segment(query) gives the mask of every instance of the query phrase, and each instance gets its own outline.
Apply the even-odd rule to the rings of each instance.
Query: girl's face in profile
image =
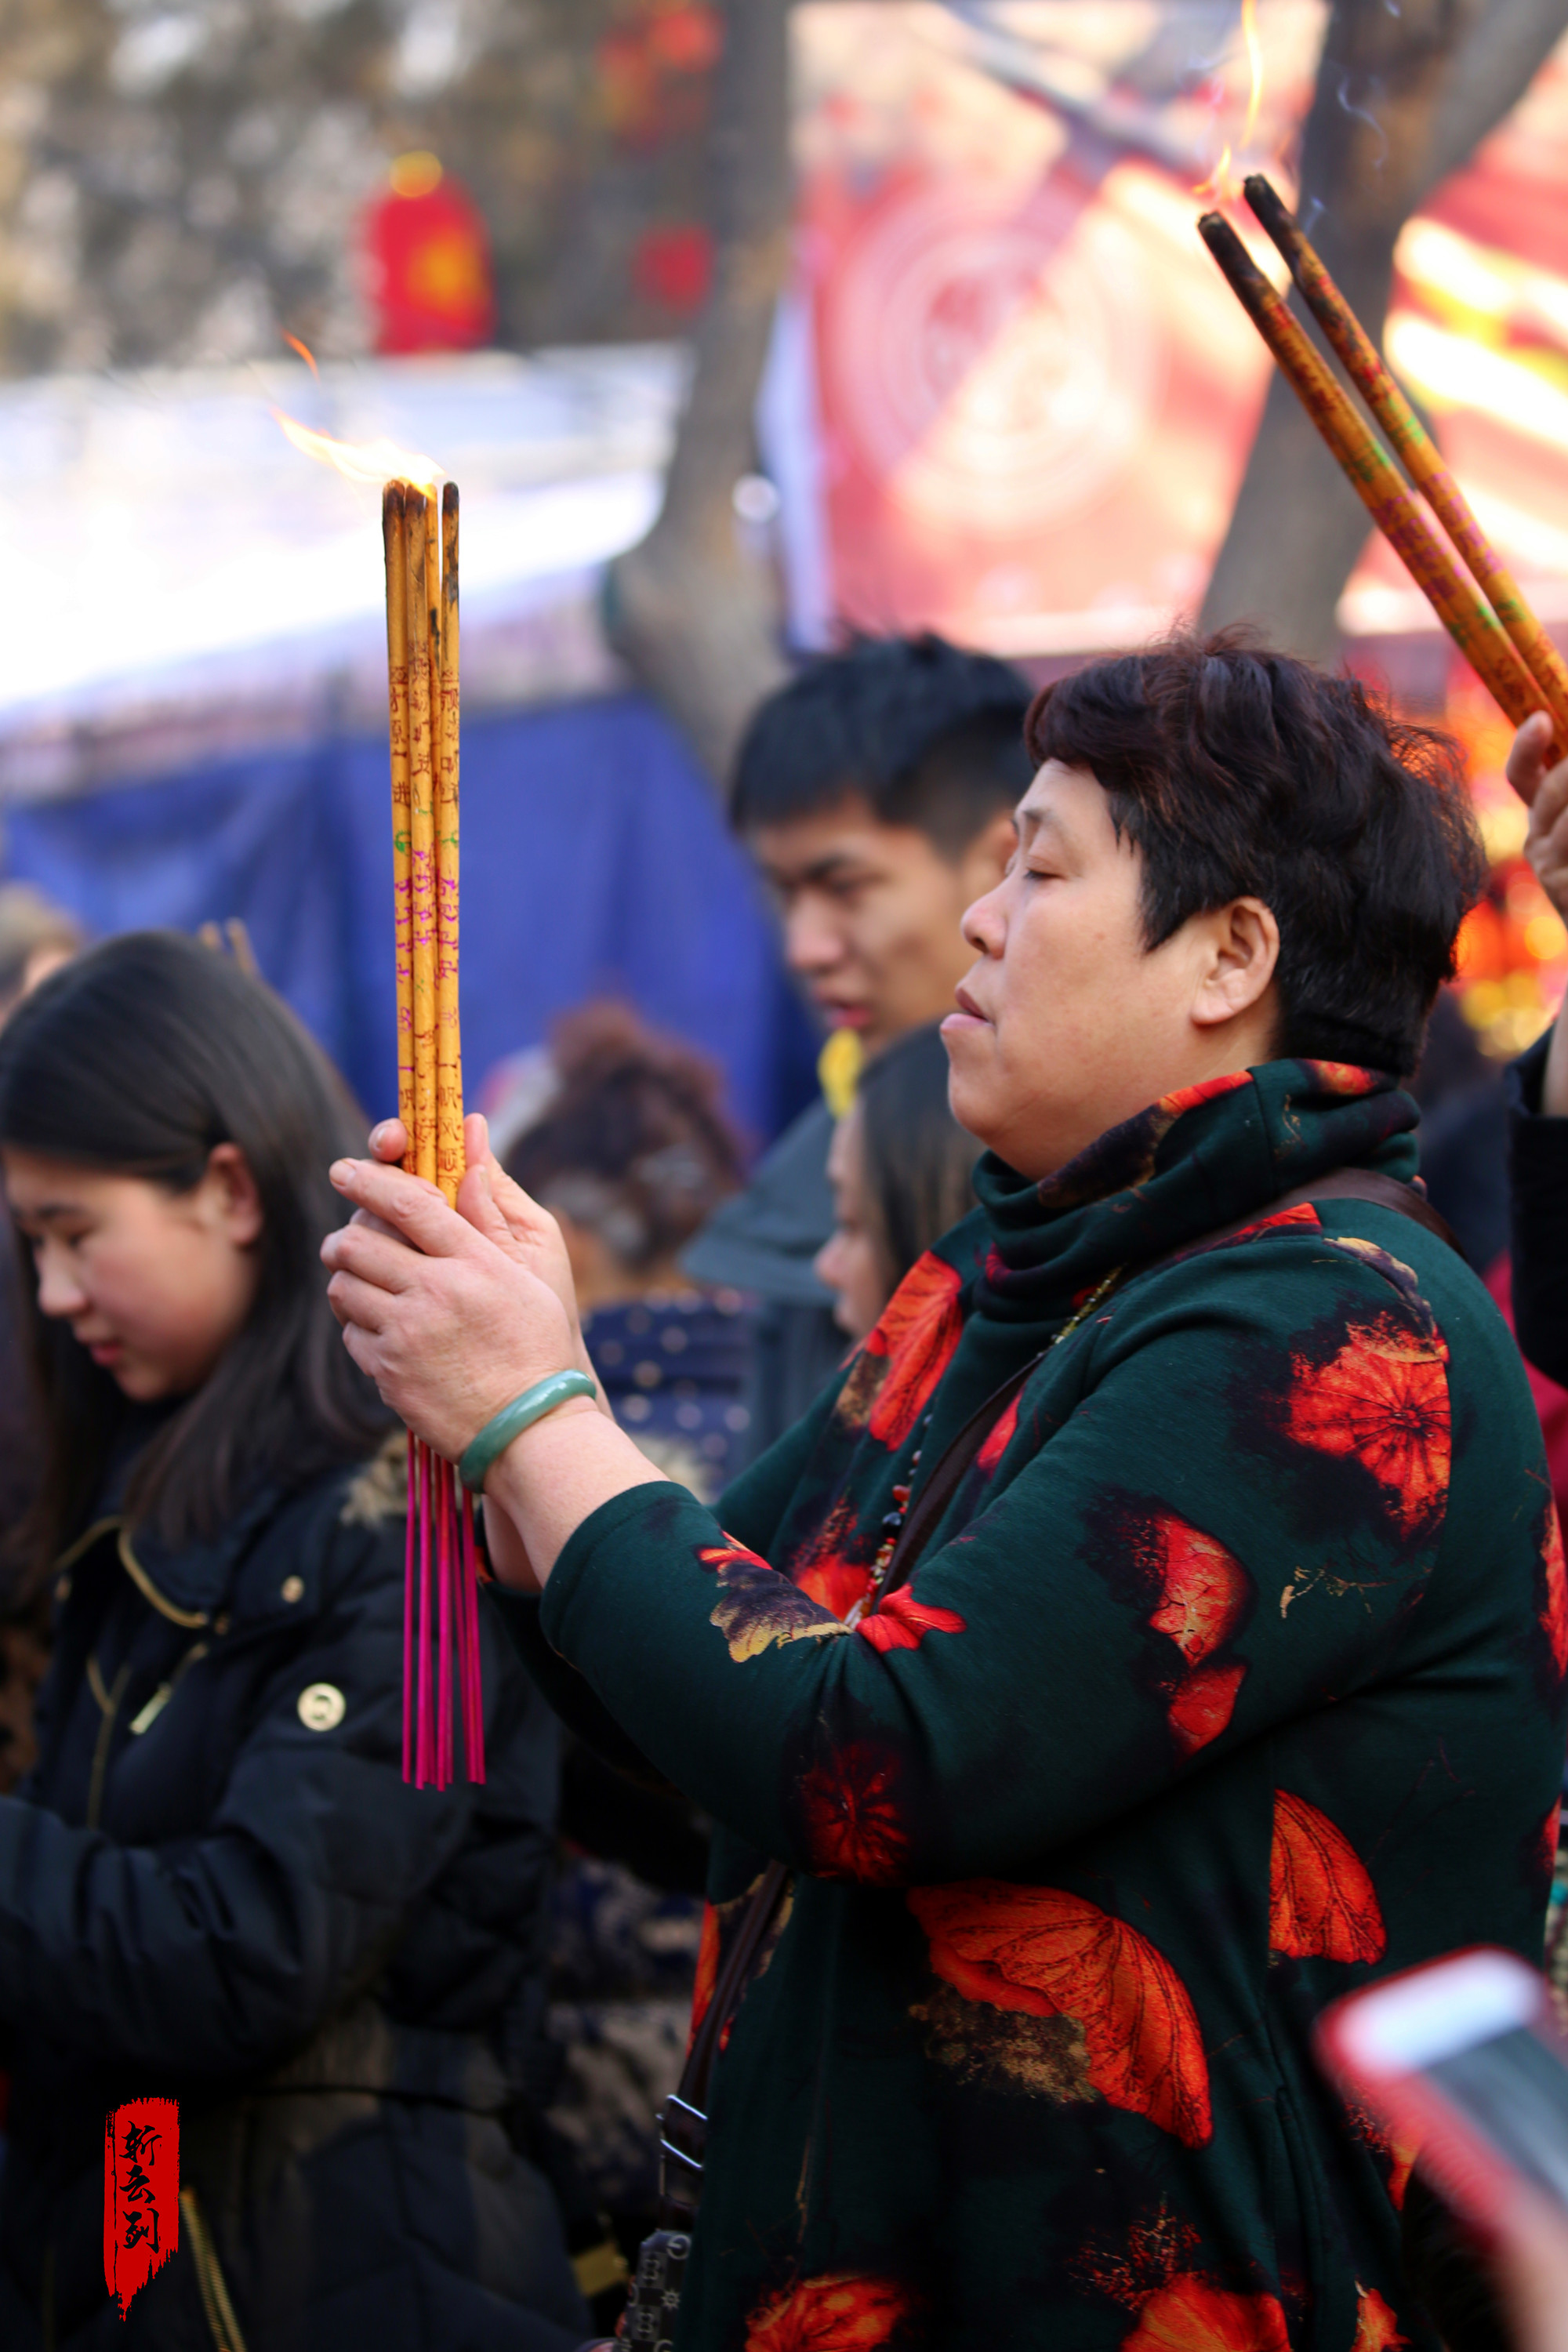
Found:
[[[826,1167],[835,1199],[836,1228],[814,1262],[818,1278],[837,1294],[834,1318],[856,1342],[865,1339],[880,1315],[892,1290],[867,1196],[862,1114],[856,1106],[836,1126]]]
[[[255,1246],[263,1227],[259,1197],[239,1147],[226,1143],[214,1149],[200,1183],[180,1194],[150,1181],[7,1147],[3,1154],[5,1193],[13,1217],[33,1249],[40,1313],[68,1324],[74,1337],[130,1398],[148,1402],[191,1393],[203,1383],[244,1325],[254,1298],[258,1272]]]

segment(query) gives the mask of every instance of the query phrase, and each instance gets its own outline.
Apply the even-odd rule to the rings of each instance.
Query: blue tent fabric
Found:
[[[616,994],[718,1059],[728,1078],[731,1108],[754,1143],[774,1135],[813,1091],[814,1037],[781,964],[774,929],[750,864],[726,830],[713,793],[674,732],[649,702],[632,695],[466,720],[463,737],[463,1024],[466,1090],[471,1102],[495,1061],[544,1038],[554,1014],[595,995]],[[238,756],[166,778],[12,807],[5,819],[5,866],[75,912],[95,936],[153,925],[191,930],[207,919],[244,919],[264,972],[331,1053],[366,1108],[378,1116],[395,1104],[390,834],[385,741],[345,737]]]

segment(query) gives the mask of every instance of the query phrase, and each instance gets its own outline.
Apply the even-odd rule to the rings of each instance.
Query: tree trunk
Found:
[[[1394,245],[1405,220],[1515,103],[1568,24],[1568,0],[1334,0],[1304,136],[1299,217],[1373,341],[1381,342],[1389,299]],[[1308,657],[1329,660],[1338,653],[1337,603],[1368,535],[1368,519],[1286,380],[1276,372],[1229,527],[1202,609],[1205,628],[1243,618],[1257,622],[1270,641]]]
[[[788,259],[793,188],[789,158],[788,0],[728,0],[725,50],[717,75],[711,137],[714,268],[712,289],[695,336],[695,372],[679,430],[660,515],[647,537],[611,566],[605,616],[611,641],[636,675],[679,723],[711,777],[724,782],[742,730],[758,701],[784,677],[775,587],[769,571],[741,542],[731,496],[737,480],[753,463],[753,410]]]

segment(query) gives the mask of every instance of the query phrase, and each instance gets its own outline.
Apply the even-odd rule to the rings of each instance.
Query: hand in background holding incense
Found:
[[[1507,777],[1531,813],[1524,853],[1559,917],[1568,923],[1568,758],[1549,765],[1553,734],[1552,719],[1543,712],[1533,715],[1518,730],[1507,763]],[[1553,1117],[1568,1116],[1568,1027],[1561,1009],[1553,1025],[1542,1088],[1542,1112]]]
[[[334,1162],[331,1181],[358,1213],[322,1244],[321,1256],[331,1274],[328,1295],[351,1354],[409,1428],[454,1463],[488,1422],[525,1390],[550,1373],[572,1367],[590,1370],[563,1249],[552,1220],[495,1167],[481,1120],[468,1143],[469,1165],[454,1211],[435,1186],[380,1160],[401,1147],[402,1129],[393,1120],[376,1131],[377,1160]],[[522,1433],[492,1465],[484,1484],[491,1564],[508,1584],[542,1585],[572,1532],[601,1504],[636,1486],[663,1482],[659,1474],[600,1406],[584,1397],[561,1406]]]

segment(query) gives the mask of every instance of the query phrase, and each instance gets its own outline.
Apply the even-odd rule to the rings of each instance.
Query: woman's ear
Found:
[[[1193,1011],[1194,1021],[1201,1027],[1217,1027],[1258,1009],[1272,986],[1279,951],[1279,930],[1273,910],[1258,898],[1245,897],[1215,910],[1205,920],[1208,937]]]
[[[204,1184],[209,1191],[213,1213],[232,1244],[240,1248],[252,1246],[262,1234],[264,1216],[258,1190],[242,1149],[231,1141],[216,1146],[209,1155]]]

